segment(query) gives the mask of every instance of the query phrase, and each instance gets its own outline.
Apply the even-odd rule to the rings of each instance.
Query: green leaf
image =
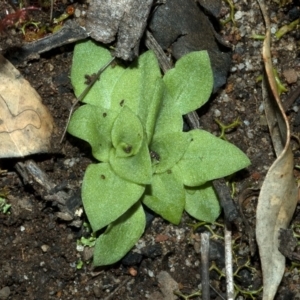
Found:
[[[114,123],[112,128],[111,135],[112,143],[116,150],[115,157],[129,157],[135,155],[140,150],[144,137],[143,127],[139,118],[126,106],[124,106]]]
[[[210,180],[224,177],[234,173],[246,167],[250,164],[250,160],[248,158],[242,151],[232,144],[217,137],[205,131],[197,129],[189,132],[192,139],[187,150],[180,161],[174,166],[174,170],[178,176],[182,178],[184,185],[189,186],[199,186]]]
[[[144,139],[140,149],[136,155],[128,157],[121,157],[117,155],[117,151],[115,149],[111,149],[110,157],[109,161],[114,172],[119,176],[125,180],[140,184],[148,184],[151,182],[152,174],[152,170],[151,161],[146,139]]]
[[[160,107],[164,90],[164,86],[157,60],[154,53],[151,51],[147,51],[131,64],[119,78],[114,87],[111,98],[111,107],[115,110],[119,110],[124,105],[128,106],[140,119],[144,127],[147,134],[147,141],[149,145],[154,129],[156,117]]]
[[[71,80],[75,94],[77,97],[84,91],[87,86],[87,75],[92,76],[98,72],[102,67],[110,61],[112,57],[110,53],[106,48],[91,40],[87,40],[82,42],[77,43],[74,50],[71,72]],[[125,71],[126,69],[120,66],[116,65],[114,66],[109,66],[100,76],[100,80],[96,81],[95,83],[83,100],[83,102],[95,105],[100,105],[106,109],[110,108],[111,94],[118,79]]]
[[[188,147],[189,143],[191,139],[189,133],[180,132],[168,133],[159,135],[155,135],[151,144],[150,149],[154,155],[158,155],[152,159],[153,165],[153,173],[162,173],[172,168],[182,157]]]
[[[155,90],[155,85],[158,79],[162,80],[160,71],[156,57],[153,51],[147,51],[132,63],[118,79],[113,91],[111,98],[111,106],[114,110],[118,110],[120,107],[120,101],[123,100],[124,105],[126,105],[137,115],[141,118],[141,120],[147,119],[148,109],[149,105],[152,105],[151,101]]]
[[[192,52],[184,56],[177,61],[175,67],[166,73],[163,79],[169,92],[174,100],[174,104],[178,106],[181,114],[186,114],[200,107],[207,102],[211,94],[213,85],[213,75],[208,54],[207,51],[199,51],[195,52]]]
[[[144,120],[144,122],[143,122],[147,137],[147,144],[149,145],[152,139],[152,138],[157,121],[157,117],[159,113],[162,103],[163,95],[165,90],[165,86],[162,79],[158,78],[155,83],[155,89],[153,92],[152,98],[147,98],[148,104],[147,102],[148,107],[146,116],[143,116]]]
[[[220,207],[219,203],[218,198],[210,182],[198,187],[186,187],[186,198],[185,209],[190,215],[198,220],[213,223],[218,217],[220,213]]]
[[[94,258],[93,262],[95,266],[99,266],[108,265],[112,264],[118,261],[132,248],[139,239],[143,233],[145,229],[146,220],[144,211],[140,202],[138,202],[118,219],[114,222],[108,226],[107,230],[97,239],[94,252]]]
[[[174,100],[166,88],[164,90],[163,101],[160,107],[160,109],[157,115],[157,117],[155,125],[154,135],[175,132],[182,132],[183,128],[183,121],[182,114],[179,109],[178,106],[174,105]]]
[[[183,184],[177,180],[171,170],[164,173],[158,174],[153,175],[152,182],[151,186],[146,186],[146,191],[142,199],[143,203],[149,207],[152,210],[163,217],[165,219],[174,224],[179,224],[180,222],[185,203],[185,194]]]
[[[111,135],[111,131],[116,118],[118,114],[114,111],[105,109],[99,106],[90,105],[86,104],[77,109],[73,114],[70,121],[68,128],[68,132],[73,135],[84,140],[90,144],[92,148],[92,153],[94,157],[100,161],[107,162],[109,158],[109,153],[112,146]]]
[[[82,186],[82,198],[85,211],[87,215],[93,231],[99,230],[114,221],[127,211],[130,207],[140,199],[144,191],[145,187],[137,184],[126,181],[116,175],[111,169],[108,163],[101,163],[99,164],[93,164],[89,165],[85,173]]]
[[[108,67],[101,75],[100,80],[96,81],[92,88],[85,97],[83,101],[90,104],[97,105],[117,111],[121,110],[122,106],[126,105],[131,108],[135,114],[139,116],[146,131],[148,144],[150,143],[153,133],[156,119],[162,100],[164,90],[164,86],[156,57],[152,51],[147,51],[136,60],[127,68],[119,66]],[[108,50],[92,41],[86,41],[77,44],[74,50],[73,62],[71,72],[71,80],[75,91],[76,97],[80,95],[86,87],[86,75],[92,75],[98,72],[99,69],[109,61],[112,57]]]

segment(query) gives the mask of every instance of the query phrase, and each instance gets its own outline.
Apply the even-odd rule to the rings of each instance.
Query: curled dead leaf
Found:
[[[263,183],[258,201],[256,224],[256,237],[262,266],[263,278],[263,300],[273,300],[276,293],[284,272],[285,266],[285,258],[279,251],[279,232],[281,228],[287,229],[296,207],[298,193],[295,179],[293,175],[294,162],[290,144],[290,130],[289,123],[284,111],[281,101],[279,97],[275,80],[271,58],[270,43],[270,21],[267,13],[267,9],[263,0],[258,0],[265,21],[266,29],[266,34],[263,47],[263,57],[268,83],[264,82],[263,94],[265,111],[268,125],[273,145],[277,158],[270,168]]]
[[[0,55],[0,141],[0,158],[15,157],[25,156],[30,154],[49,151],[50,143],[50,139],[53,129],[53,119],[46,107],[42,104],[41,99],[37,92],[31,87],[29,83],[10,62]]]

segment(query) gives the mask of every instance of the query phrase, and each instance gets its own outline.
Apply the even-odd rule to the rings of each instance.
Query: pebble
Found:
[[[76,251],[81,252],[85,251],[84,250],[84,246],[82,245],[76,245]]]
[[[288,69],[283,71],[283,74],[288,84],[291,84],[297,82],[298,78],[296,71],[293,69]]]
[[[238,20],[242,18],[244,13],[240,11],[237,11],[235,14],[234,18],[236,19],[234,20]]]
[[[142,254],[137,253],[130,251],[121,261],[124,266],[132,266],[137,265],[141,262],[143,257]]]
[[[264,110],[264,105],[265,104],[261,103],[258,109],[258,110],[261,114]]]
[[[87,261],[91,259],[92,259],[93,254],[94,250],[94,248],[92,247],[84,247],[83,253],[82,255],[82,259],[83,261]]]
[[[93,287],[93,291],[96,298],[100,298],[101,296],[101,290],[99,286],[95,285]]]
[[[71,159],[67,159],[63,162],[66,167],[73,167],[77,162],[78,161],[77,158],[69,158]]]
[[[10,289],[7,285],[6,287],[3,287],[0,291],[0,299],[3,300],[7,299],[9,297],[10,293]]]
[[[163,251],[162,250],[162,245],[160,244],[156,244],[154,245],[150,245],[142,249],[142,253],[145,257],[152,258],[158,257],[162,255]]]
[[[221,114],[220,110],[216,109],[214,111],[214,117],[220,117],[221,115]]]
[[[81,11],[77,8],[76,7],[74,14],[75,17],[78,18],[80,17],[81,13]]]
[[[41,248],[44,253],[48,251],[50,247],[49,246],[44,244],[44,245],[41,246]]]
[[[249,139],[253,139],[254,137],[253,130],[248,130],[247,132],[247,136]]]
[[[136,269],[132,267],[131,266],[128,270],[129,274],[133,277],[137,276],[138,273]]]

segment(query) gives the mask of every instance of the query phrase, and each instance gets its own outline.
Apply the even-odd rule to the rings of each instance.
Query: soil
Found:
[[[178,299],[170,293],[163,296],[161,276],[166,276],[165,270],[177,283],[181,292],[187,295],[201,289],[200,233],[209,230],[214,233],[216,238],[211,238],[210,253],[211,266],[219,268],[210,271],[211,289],[211,299],[226,299],[226,281],[221,272],[224,268],[223,217],[219,218],[217,225],[201,226],[195,230],[190,224],[196,224],[195,220],[185,214],[179,226],[171,225],[160,218],[149,214],[149,222],[145,233],[134,249],[120,262],[110,267],[94,269],[91,263],[91,251],[88,247],[83,250],[77,246],[77,240],[89,234],[82,221],[86,221],[84,214],[70,220],[58,203],[47,198],[47,194],[42,187],[38,187],[30,180],[26,182],[18,171],[18,165],[32,159],[47,175],[50,180],[68,195],[67,207],[74,210],[80,208],[80,186],[87,165],[93,161],[89,147],[68,135],[60,145],[59,140],[65,127],[70,109],[75,100],[69,77],[74,43],[41,54],[40,58],[24,62],[15,66],[38,92],[55,120],[56,128],[52,142],[53,146],[50,153],[35,155],[21,159],[1,159],[0,170],[7,170],[0,175],[0,191],[6,195],[6,200],[11,206],[8,214],[0,213],[0,252],[0,299],[79,299],[172,299]],[[235,176],[236,190],[235,202],[246,187],[260,185],[275,157],[268,129],[262,108],[261,84],[256,80],[262,74],[261,41],[251,38],[252,34],[264,34],[264,25],[257,1],[235,1],[235,25],[231,22],[225,24],[221,33],[224,39],[230,42],[233,48],[233,61],[227,83],[199,112],[202,128],[216,135],[220,134],[220,128],[213,119],[217,118],[228,125],[238,118],[242,121],[240,126],[226,134],[227,139],[243,150],[251,160],[251,166]],[[259,257],[257,252],[251,257],[248,237],[233,225],[234,253],[234,268],[242,267],[237,273],[235,280],[240,292],[237,299],[261,299],[261,288],[262,283]],[[274,64],[288,90],[282,97],[284,101],[299,83],[300,70],[299,33],[295,29],[273,43],[272,53]],[[293,266],[291,261],[287,261],[286,270],[276,299],[300,299],[300,281],[297,267]],[[273,32],[290,21],[288,12],[295,8],[296,3],[283,7],[272,1],[266,1],[270,12]],[[7,28],[1,34],[0,49],[7,56],[13,47],[20,47],[24,42],[21,32],[13,28]],[[257,196],[251,196],[244,204],[244,212],[253,231],[255,227],[255,216]],[[293,132],[296,136],[300,125],[297,99],[287,112]],[[54,13],[59,16],[70,2],[55,1]],[[49,18],[49,9],[31,13],[45,23]],[[222,15],[224,21],[229,15],[229,7],[223,2]],[[87,8],[84,0],[73,5],[82,12]],[[12,9],[8,3],[1,1],[0,12]],[[295,165],[299,164],[299,151],[295,142]],[[291,224],[298,223],[295,217]],[[300,177],[295,169],[295,177]],[[194,299],[202,299],[196,294]],[[295,215],[300,211],[298,206]]]

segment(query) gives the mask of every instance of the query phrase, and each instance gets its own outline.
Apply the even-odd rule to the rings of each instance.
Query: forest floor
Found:
[[[80,251],[76,241],[88,234],[83,224],[84,217],[67,221],[57,203],[45,200],[45,192],[23,179],[16,168],[17,164],[33,160],[55,185],[63,185],[71,200],[69,204],[76,208],[80,207],[80,189],[85,169],[93,160],[89,147],[68,134],[61,145],[59,140],[65,127],[71,106],[75,99],[69,78],[74,44],[69,44],[48,51],[36,59],[15,63],[16,67],[37,91],[54,119],[56,126],[50,153],[34,155],[21,159],[1,159],[0,168],[7,171],[0,175],[0,191],[8,190],[5,199],[11,206],[8,214],[0,213],[0,299],[20,300],[75,299],[179,299],[171,293],[164,295],[161,289],[165,282],[172,283],[171,276],[183,294],[189,295],[201,289],[199,244],[201,232],[209,230],[217,235],[211,239],[210,260],[221,271],[224,267],[223,219],[221,215],[216,225],[202,226],[194,230],[191,224],[198,223],[186,214],[178,226],[172,225],[156,216],[131,253],[121,262],[106,268],[94,269],[90,261],[90,248]],[[259,187],[275,157],[262,106],[261,83],[256,81],[263,69],[261,54],[262,41],[251,38],[252,34],[264,34],[264,25],[261,13],[256,1],[235,1],[235,24],[228,22],[221,31],[222,38],[232,44],[232,66],[226,84],[199,112],[202,128],[216,135],[220,134],[220,128],[213,119],[217,118],[227,125],[239,118],[242,125],[226,134],[227,139],[245,152],[251,160],[251,166],[235,176],[237,196],[248,186]],[[240,291],[236,299],[261,299],[262,274],[258,253],[250,256],[249,242],[246,236],[233,227],[235,269],[243,266],[234,279]],[[299,84],[300,68],[299,33],[296,29],[273,43],[272,52],[274,65],[288,91],[282,95],[283,102]],[[299,268],[287,260],[285,273],[276,299],[300,299],[300,287]],[[9,52],[25,43],[21,31],[9,28],[0,35],[0,49],[7,58]],[[274,1],[267,1],[272,24],[272,33],[289,21],[288,13],[294,6],[281,8]],[[219,294],[226,298],[226,278],[213,269],[210,273],[211,284],[218,293],[211,289],[211,299],[222,299]],[[287,111],[293,134],[298,134],[300,124],[299,99]],[[243,209],[254,232],[257,196],[253,196],[243,203]],[[61,14],[66,7],[66,2],[55,1],[54,13]],[[74,4],[78,11],[86,10],[85,0]],[[0,11],[11,10],[11,5],[1,0]],[[39,18],[49,18],[49,9],[42,13],[33,11],[29,14],[40,14]],[[229,7],[223,2],[223,20],[229,16]],[[299,164],[299,149],[295,143],[295,161]],[[295,171],[295,176],[299,177],[299,172]],[[199,295],[192,299],[202,299]],[[295,215],[300,211],[298,205]]]

